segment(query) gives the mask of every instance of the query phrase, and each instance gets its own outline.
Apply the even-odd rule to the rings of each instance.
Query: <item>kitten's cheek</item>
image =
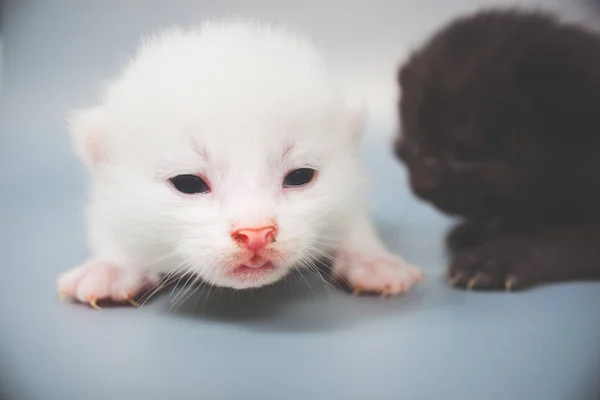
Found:
[[[396,145],[394,149],[394,154],[395,152],[396,157],[405,163],[408,163],[407,155],[406,150],[402,145]]]
[[[415,193],[422,198],[429,199],[433,197],[438,189],[439,185],[439,180],[435,175],[427,173],[419,172],[411,172],[410,177],[410,183],[411,187]]]

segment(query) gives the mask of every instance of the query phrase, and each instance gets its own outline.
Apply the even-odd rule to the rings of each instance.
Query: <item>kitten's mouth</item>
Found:
[[[242,264],[234,268],[229,274],[233,277],[244,280],[259,280],[264,278],[273,272],[276,268],[269,260],[263,264],[255,266],[250,266]]]

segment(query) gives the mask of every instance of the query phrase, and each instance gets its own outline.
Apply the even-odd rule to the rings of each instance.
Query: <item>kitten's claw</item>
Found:
[[[95,309],[100,309],[96,302],[107,300],[119,303],[128,303],[137,307],[138,303],[133,299],[138,293],[157,284],[159,280],[158,276],[138,270],[129,268],[121,268],[108,262],[92,260],[82,266],[65,272],[58,278],[58,289],[60,297],[69,296],[82,303],[86,303]]]
[[[88,298],[88,302],[91,307],[97,310],[101,310],[102,309],[101,307],[97,305],[97,300],[95,297],[91,296],[89,297]]]
[[[454,286],[462,279],[463,275],[460,271],[459,273],[456,274],[449,279],[449,284],[452,286]]]
[[[455,280],[452,286],[463,289],[477,291],[498,290],[508,292],[518,291],[535,283],[535,278],[526,259],[527,255],[523,247],[523,243],[519,241],[515,242],[492,241],[484,245],[464,250],[456,254],[449,267],[449,273]]]
[[[467,285],[467,290],[471,291],[475,286],[478,280],[478,278],[477,276],[470,279]]]
[[[510,276],[506,279],[505,284],[505,289],[508,293],[509,292],[511,291],[513,286],[516,281],[516,278],[512,276]]]
[[[140,307],[139,303],[138,303],[133,299],[131,295],[127,295],[125,299],[134,307],[136,308]]]

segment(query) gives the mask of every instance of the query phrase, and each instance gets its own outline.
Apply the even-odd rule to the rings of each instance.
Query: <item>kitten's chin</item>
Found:
[[[257,288],[275,283],[283,278],[288,273],[288,268],[277,266],[270,262],[267,262],[259,266],[249,266],[241,264],[220,273],[220,275],[214,278],[211,283],[218,286],[240,290],[244,289]]]
[[[480,201],[454,200],[442,199],[444,200],[434,199],[424,199],[432,205],[439,211],[451,217],[459,217],[471,219],[487,219],[498,218],[502,216],[502,209],[492,207],[489,203],[482,199]]]
[[[463,214],[464,209],[464,205],[459,202],[453,201],[448,198],[443,198],[440,196],[434,196],[429,193],[425,193],[413,187],[413,193],[418,199],[427,203],[434,207],[439,211],[445,214],[452,216],[458,216]]]
[[[414,195],[422,201],[428,203],[439,211],[450,216],[456,216],[467,217],[474,213],[478,214],[485,203],[482,199],[478,199],[473,196],[462,196],[463,190],[457,188],[453,189],[449,188],[427,188],[427,190],[411,182],[411,188]]]
[[[452,204],[446,203],[441,203],[433,201],[429,202],[439,211],[449,216],[462,216],[465,214],[463,208],[462,210],[460,206],[456,206]]]

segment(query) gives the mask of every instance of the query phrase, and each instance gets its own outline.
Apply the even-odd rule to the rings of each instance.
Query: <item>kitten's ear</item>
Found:
[[[360,140],[365,129],[366,121],[366,108],[363,100],[357,97],[351,97],[346,100],[346,118],[348,129],[350,134],[354,140]]]
[[[80,158],[89,168],[93,168],[99,165],[107,159],[108,155],[108,150],[105,126],[104,111],[100,108],[89,108],[83,110],[71,112],[67,120],[69,125],[69,129],[74,145],[76,153]]]

